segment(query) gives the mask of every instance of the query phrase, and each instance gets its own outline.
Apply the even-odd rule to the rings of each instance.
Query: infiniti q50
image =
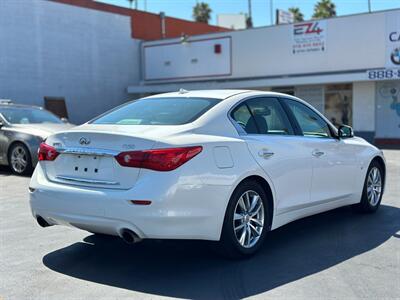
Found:
[[[375,212],[380,205],[385,181],[385,162],[382,152],[361,138],[355,137],[350,126],[334,127],[325,117],[307,103],[295,97],[279,93],[239,90],[183,91],[152,96],[132,101],[102,115],[83,125],[50,136],[40,146],[37,165],[30,184],[30,202],[33,215],[41,226],[68,225],[94,233],[120,236],[129,244],[145,239],[197,239],[217,241],[228,256],[238,257],[251,255],[260,248],[268,232],[297,219],[346,205],[353,205],[363,212]]]

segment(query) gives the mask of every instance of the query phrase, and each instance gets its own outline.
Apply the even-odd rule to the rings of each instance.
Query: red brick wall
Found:
[[[132,37],[137,39],[150,40],[162,39],[161,26],[161,19],[159,15],[142,11],[129,9],[127,8],[111,5],[90,0],[48,0],[54,2],[102,11],[129,16],[131,17],[131,23]],[[170,17],[166,17],[165,20],[166,34],[166,38],[180,37],[182,34],[191,35],[202,34],[216,32],[222,32],[229,31],[229,29],[198,22],[194,22]]]

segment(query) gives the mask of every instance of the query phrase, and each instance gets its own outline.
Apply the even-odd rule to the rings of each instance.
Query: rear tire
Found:
[[[377,211],[380,205],[382,199],[384,182],[384,174],[382,166],[378,162],[374,161],[370,165],[367,172],[364,184],[361,200],[356,206],[357,210],[364,213],[373,213]]]
[[[31,156],[28,148],[22,143],[19,142],[12,145],[8,152],[8,162],[12,172],[17,175],[27,175],[31,174],[33,169]]]
[[[245,181],[236,188],[231,197],[227,207],[219,245],[223,255],[232,258],[243,258],[251,256],[258,251],[265,239],[269,226],[270,213],[268,210],[267,196],[263,188],[255,181]]]

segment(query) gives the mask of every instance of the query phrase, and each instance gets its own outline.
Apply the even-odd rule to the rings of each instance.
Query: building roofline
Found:
[[[352,17],[367,15],[371,15],[384,13],[394,11],[400,11],[400,8],[392,8],[394,9],[390,9],[368,12],[364,12],[337,16],[328,18],[318,19],[313,19],[305,20],[301,22],[298,22],[286,24],[278,24],[268,25],[250,28],[232,30],[225,32],[215,32],[199,34],[194,35],[190,35],[190,37],[198,37],[219,34],[228,33],[228,34],[232,33],[236,33],[246,31],[260,30],[262,29],[278,27],[285,26],[290,26],[294,24],[303,23],[311,21],[330,20],[345,18]],[[145,41],[145,43],[159,42],[162,41],[162,42],[167,41],[176,40],[179,38],[177,37],[169,37],[171,38],[167,38],[160,40],[153,40]]]
[[[92,0],[46,0],[53,2],[63,4],[90,9],[111,13],[124,15],[133,17],[135,14],[139,14],[151,16],[155,16],[159,17],[159,14],[140,10],[133,9],[125,7]],[[228,31],[231,29],[223,27],[194,21],[190,20],[173,17],[165,15],[165,18],[177,21],[183,21],[203,25],[211,28],[224,30]]]

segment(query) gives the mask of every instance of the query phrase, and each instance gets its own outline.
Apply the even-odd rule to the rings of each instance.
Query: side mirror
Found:
[[[349,138],[354,137],[354,133],[352,127],[345,125],[341,125],[340,127],[339,125],[338,132],[339,138]]]

